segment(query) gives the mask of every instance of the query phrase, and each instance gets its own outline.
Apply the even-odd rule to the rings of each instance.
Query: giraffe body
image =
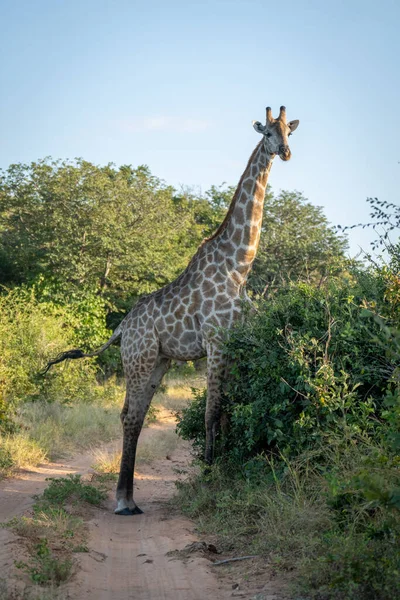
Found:
[[[271,109],[267,107],[267,118],[265,127],[258,122],[252,124],[263,137],[250,158],[238,186],[225,219],[216,232],[203,242],[185,270],[177,279],[159,290],[139,300],[105,345],[97,351],[86,355],[76,350],[64,353],[49,365],[67,358],[98,355],[121,335],[121,352],[127,386],[125,403],[121,415],[123,430],[123,448],[117,492],[117,514],[129,515],[141,512],[133,500],[133,479],[137,442],[148,408],[156,390],[172,359],[181,361],[194,360],[207,356],[207,375],[206,440],[205,461],[212,463],[215,438],[220,418],[221,385],[226,369],[222,348],[223,331],[230,328],[240,316],[242,304],[246,300],[245,283],[256,254],[260,237],[265,191],[272,162],[277,153],[284,161],[291,157],[286,137],[298,127],[298,121],[286,122],[285,108],[281,107],[280,116],[276,120],[272,118]]]

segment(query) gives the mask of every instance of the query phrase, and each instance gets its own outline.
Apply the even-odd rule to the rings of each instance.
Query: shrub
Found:
[[[86,402],[99,397],[100,389],[96,381],[96,364],[88,360],[77,361],[54,368],[44,377],[41,372],[46,363],[59,352],[76,345],[77,339],[74,326],[67,321],[68,306],[62,309],[51,304],[39,303],[33,293],[16,289],[0,297],[0,429],[6,428],[13,410],[20,402],[28,400],[34,401],[39,399],[48,401],[73,402],[80,400]]]
[[[257,554],[266,558],[274,570],[289,571],[295,598],[314,598],[318,600],[390,600],[398,595],[398,577],[400,565],[400,511],[398,506],[399,474],[399,459],[389,454],[384,447],[362,439],[349,439],[345,445],[339,435],[330,445],[304,452],[293,459],[260,456],[248,463],[246,469],[232,468],[233,464],[219,461],[210,468],[178,483],[178,502],[182,510],[197,521],[197,527],[201,534],[218,536],[218,547],[236,554]],[[323,464],[315,459],[324,456]]]
[[[379,429],[379,421],[389,416],[384,400],[393,385],[390,381],[397,364],[397,357],[381,349],[388,344],[380,324],[369,317],[369,307],[385,309],[385,279],[379,274],[365,272],[352,274],[341,280],[333,280],[322,288],[300,283],[283,288],[267,302],[260,303],[257,311],[229,333],[224,350],[230,363],[229,376],[224,386],[224,408],[231,422],[226,434],[221,434],[217,450],[241,464],[264,451],[297,454],[335,436],[367,435]],[[183,413],[178,428],[183,437],[193,440],[198,449],[204,448],[204,397],[200,397]]]
[[[65,477],[47,479],[50,483],[39,500],[35,503],[35,510],[42,510],[47,507],[63,506],[67,502],[74,502],[83,501],[93,505],[100,505],[102,501],[106,498],[106,491],[84,481],[80,474],[69,474]]]

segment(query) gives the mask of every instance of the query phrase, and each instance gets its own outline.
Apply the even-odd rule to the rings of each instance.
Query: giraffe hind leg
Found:
[[[207,350],[207,401],[205,417],[206,435],[205,460],[207,465],[211,465],[214,459],[215,447],[220,423],[221,407],[221,387],[226,367],[225,360],[219,344],[209,344]]]
[[[146,373],[143,366],[138,367],[136,363],[141,361],[135,361],[134,372],[141,374],[136,377],[132,377],[128,367],[127,380],[127,396],[121,416],[123,427],[123,449],[119,479],[117,487],[117,505],[116,514],[124,516],[133,515],[142,513],[141,509],[135,503],[133,497],[134,469],[137,444],[147,410],[160,381],[170,365],[170,360],[155,354],[152,361],[146,360]]]

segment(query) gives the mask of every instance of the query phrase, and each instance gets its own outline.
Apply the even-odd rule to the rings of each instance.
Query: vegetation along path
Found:
[[[139,451],[139,464],[137,474],[137,499],[145,514],[132,517],[115,516],[113,510],[113,489],[102,507],[90,509],[88,552],[79,553],[77,566],[71,579],[59,589],[54,597],[64,599],[128,600],[199,600],[204,598],[223,599],[237,595],[233,581],[235,571],[228,567],[230,575],[219,578],[210,562],[222,556],[211,556],[207,550],[203,551],[193,530],[193,523],[172,510],[168,503],[174,494],[174,483],[189,464],[190,456],[188,447],[174,435],[175,422],[170,411],[162,409],[157,420],[142,432]],[[90,452],[64,463],[50,463],[0,483],[0,521],[4,522],[23,514],[27,515],[33,503],[32,496],[45,490],[47,477],[61,477],[69,473],[79,473],[88,478],[93,471],[91,466],[96,459],[96,453]],[[5,576],[9,598],[43,597],[30,595],[28,576],[15,568],[15,561],[24,558],[24,551],[14,531],[0,527],[0,572]],[[97,454],[104,462],[113,460],[114,442]],[[241,598],[252,598],[255,591],[253,585],[239,594]],[[279,598],[275,595],[267,595],[268,599]]]

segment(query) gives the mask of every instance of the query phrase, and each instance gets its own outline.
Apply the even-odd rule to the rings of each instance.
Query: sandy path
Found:
[[[105,508],[95,510],[94,517],[89,523],[89,554],[79,554],[79,568],[73,579],[65,588],[65,597],[74,600],[184,600],[223,599],[232,597],[232,589],[228,582],[222,583],[213,572],[209,561],[200,555],[191,555],[187,561],[175,560],[165,554],[169,551],[179,549],[198,539],[194,534],[192,522],[171,512],[166,503],[173,496],[177,475],[173,468],[187,466],[189,461],[189,453],[187,447],[180,445],[171,455],[139,467],[136,477],[136,501],[145,513],[131,517],[114,516],[113,511],[114,505],[113,492],[109,497]],[[86,454],[65,463],[53,463],[21,474],[19,478],[0,482],[0,521],[6,521],[29,510],[32,504],[32,495],[40,493],[46,485],[45,478],[52,476],[62,476],[68,473],[90,473],[93,460],[93,453]],[[0,572],[3,576],[14,571],[13,566],[18,545],[13,534],[5,529],[0,529]],[[165,411],[160,422],[142,431],[140,443],[148,442],[162,431],[174,428],[174,423]]]

